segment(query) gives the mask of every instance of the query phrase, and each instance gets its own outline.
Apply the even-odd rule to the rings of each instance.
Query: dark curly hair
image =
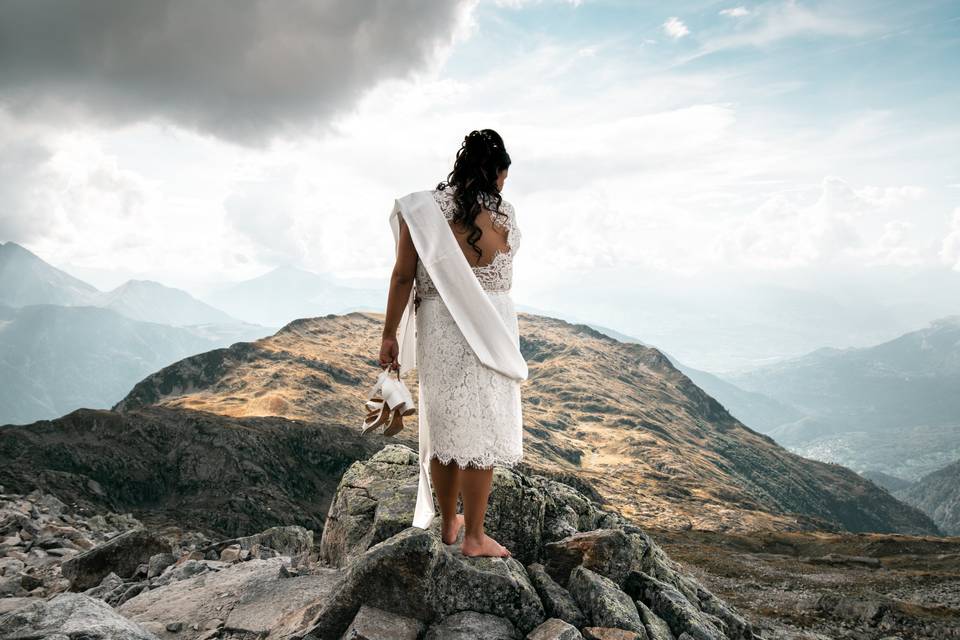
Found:
[[[446,180],[437,185],[438,190],[454,187],[453,198],[456,204],[453,221],[469,229],[467,241],[478,254],[478,260],[483,251],[476,246],[476,242],[482,235],[482,231],[474,222],[484,206],[496,215],[508,217],[501,209],[502,199],[496,185],[499,172],[509,167],[511,160],[500,135],[492,129],[473,130],[465,137],[461,146],[457,153],[453,169],[448,175]]]

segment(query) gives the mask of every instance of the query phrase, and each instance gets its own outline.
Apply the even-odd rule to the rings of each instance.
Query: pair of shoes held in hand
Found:
[[[369,399],[364,403],[368,411],[362,427],[362,433],[365,435],[381,426],[387,425],[381,435],[392,436],[403,430],[402,417],[412,415],[416,409],[410,392],[399,377],[395,378],[390,377],[390,368],[386,368],[380,373],[375,384],[371,390]],[[375,397],[379,391],[381,397]]]

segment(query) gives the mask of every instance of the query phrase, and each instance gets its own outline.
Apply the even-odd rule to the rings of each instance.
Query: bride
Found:
[[[465,136],[451,172],[435,189],[411,194],[398,200],[390,217],[396,243],[396,262],[391,276],[379,362],[382,367],[396,369],[401,374],[415,366],[418,372],[419,394],[420,484],[413,525],[428,528],[434,515],[431,483],[442,515],[441,541],[454,545],[463,529],[461,552],[467,556],[511,556],[510,551],[483,531],[494,465],[512,466],[523,460],[520,382],[527,377],[526,364],[519,352],[518,320],[510,293],[513,261],[521,239],[513,207],[501,195],[511,161],[501,137],[489,128]],[[457,514],[457,503],[462,496],[463,514]]]

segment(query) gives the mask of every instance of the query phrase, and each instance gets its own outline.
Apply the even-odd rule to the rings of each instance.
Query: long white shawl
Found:
[[[399,251],[400,215],[406,224],[418,254],[445,305],[467,341],[482,364],[512,379],[520,381],[528,378],[528,368],[514,337],[508,329],[477,279],[431,191],[427,190],[411,193],[395,200],[389,219],[395,242],[395,250]],[[420,411],[418,417],[419,458],[420,462],[418,492],[413,525],[425,529],[429,527],[435,514],[429,464],[431,455],[429,429],[425,411]],[[412,288],[398,327],[400,375],[416,367],[416,330],[414,314],[414,291]],[[418,389],[418,407],[423,407],[422,387]]]

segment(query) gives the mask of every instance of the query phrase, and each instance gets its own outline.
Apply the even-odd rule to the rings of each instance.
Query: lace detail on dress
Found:
[[[420,385],[419,409],[422,419],[428,419],[431,455],[445,464],[455,460],[459,467],[488,468],[495,465],[512,466],[523,460],[523,434],[520,384],[481,364],[441,298],[427,298],[416,313],[417,345],[417,366]],[[489,295],[490,301],[519,345],[518,321],[511,295]]]
[[[504,199],[499,209],[509,217],[505,223],[501,217],[491,213],[492,222],[496,227],[507,230],[508,251],[496,251],[492,261],[485,265],[471,267],[484,290],[491,291],[506,292],[510,290],[512,282],[512,260],[519,247],[521,234],[517,225],[513,206]],[[415,280],[417,295],[421,297],[438,297],[439,295],[429,274],[422,262],[418,261]],[[434,190],[433,196],[448,221],[452,220],[456,209],[456,204],[452,196],[452,189]],[[492,198],[483,194],[482,200],[488,209],[493,206]]]

